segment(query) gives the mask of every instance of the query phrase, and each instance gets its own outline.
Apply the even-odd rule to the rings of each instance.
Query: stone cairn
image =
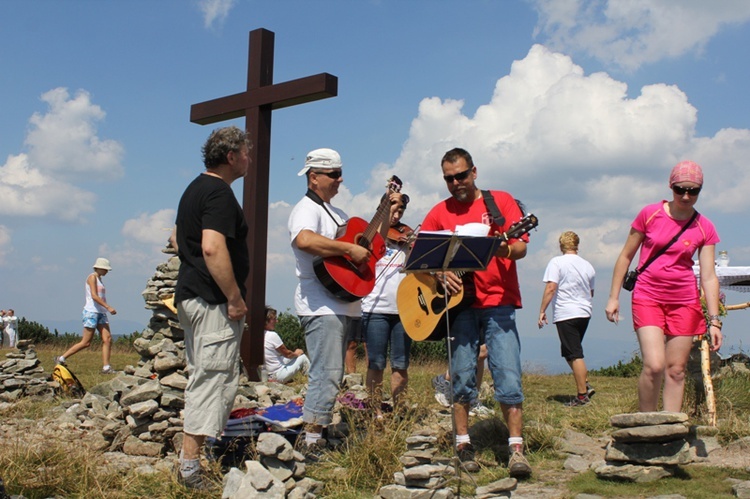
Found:
[[[687,439],[691,433],[687,415],[683,413],[663,412],[641,412],[637,413],[615,415],[610,418],[610,423],[617,428],[611,435],[612,439],[606,448],[605,463],[594,470],[598,477],[603,479],[643,483],[658,480],[665,477],[674,476],[680,465],[685,465],[694,461],[695,453]]]
[[[450,482],[456,475],[452,457],[438,456],[436,445],[438,438],[435,431],[430,429],[423,429],[414,433],[406,439],[407,451],[399,458],[404,467],[402,471],[394,473],[394,483],[380,487],[376,497],[387,499],[451,499],[455,497],[453,489],[449,486]],[[474,497],[478,499],[486,499],[492,497],[510,497],[511,491],[516,489],[517,481],[513,478],[505,478],[476,489]]]
[[[50,382],[38,357],[34,346],[29,339],[17,341],[17,351],[8,352],[5,356],[7,360],[0,363],[0,402],[9,403],[15,402],[24,397],[37,397],[50,398],[54,396],[56,383]]]

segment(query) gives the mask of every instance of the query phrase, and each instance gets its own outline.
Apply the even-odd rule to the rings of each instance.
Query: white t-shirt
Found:
[[[272,374],[282,367],[287,359],[277,351],[277,348],[283,345],[283,342],[278,334],[274,331],[270,331],[266,330],[264,334],[264,361],[267,374]]]
[[[325,202],[328,212],[321,206],[305,195],[293,209],[288,220],[288,229],[290,233],[291,246],[296,259],[296,274],[299,280],[295,293],[295,312],[300,316],[342,315],[352,317],[359,317],[361,313],[361,301],[345,302],[338,299],[324,287],[316,276],[313,267],[315,255],[301,250],[294,243],[295,239],[300,232],[305,229],[329,238],[334,239],[345,232],[345,223],[348,219],[347,215],[341,210]],[[329,212],[336,217],[336,221],[330,216]]]
[[[406,275],[400,272],[403,268],[406,260],[406,255],[404,251],[399,249],[399,245],[390,241],[386,241],[386,254],[376,263],[375,270],[376,281],[373,291],[362,300],[362,313],[398,314],[396,298],[398,286]]]
[[[6,330],[11,330],[15,332],[18,326],[18,319],[16,315],[10,316],[7,315],[2,318],[3,326]]]
[[[595,270],[589,262],[576,254],[565,254],[551,259],[545,271],[543,279],[544,282],[553,282],[557,284],[557,291],[553,299],[553,323],[575,318],[591,317],[592,309],[592,292],[595,286]]]
[[[91,290],[88,283],[88,277],[85,283],[85,300],[84,311],[95,313],[101,313],[106,314],[108,310],[97,302],[93,300]],[[99,276],[94,272],[98,295],[106,304],[106,290]]]

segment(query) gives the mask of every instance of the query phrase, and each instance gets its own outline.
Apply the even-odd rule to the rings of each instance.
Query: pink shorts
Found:
[[[685,336],[700,335],[706,333],[706,325],[700,302],[697,301],[691,304],[662,304],[649,301],[633,300],[632,304],[633,324],[635,330],[648,326],[655,326],[661,328],[667,336]]]

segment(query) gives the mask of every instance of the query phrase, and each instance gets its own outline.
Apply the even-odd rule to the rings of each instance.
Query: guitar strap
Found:
[[[305,195],[323,208],[329,216],[334,222],[338,228],[346,227],[346,221],[342,225],[326,207],[324,202],[320,196],[312,190],[308,189]]]
[[[502,227],[505,223],[505,219],[498,207],[494,199],[494,198],[489,190],[481,190],[481,191],[485,205],[494,221],[498,226]]]

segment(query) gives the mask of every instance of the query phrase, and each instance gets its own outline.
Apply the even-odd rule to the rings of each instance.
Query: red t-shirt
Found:
[[[490,191],[501,213],[505,219],[503,227],[489,221],[493,218],[481,197],[470,203],[462,203],[451,197],[439,203],[429,211],[420,228],[425,231],[454,230],[457,225],[480,222],[490,226],[490,236],[496,231],[502,233],[506,231],[523,217],[523,215],[514,198],[505,191]],[[492,257],[486,270],[473,273],[476,290],[476,299],[472,307],[477,308],[486,308],[502,305],[511,305],[518,309],[522,307],[520,290],[515,261],[503,258]],[[524,235],[521,239],[528,242],[528,235]]]

